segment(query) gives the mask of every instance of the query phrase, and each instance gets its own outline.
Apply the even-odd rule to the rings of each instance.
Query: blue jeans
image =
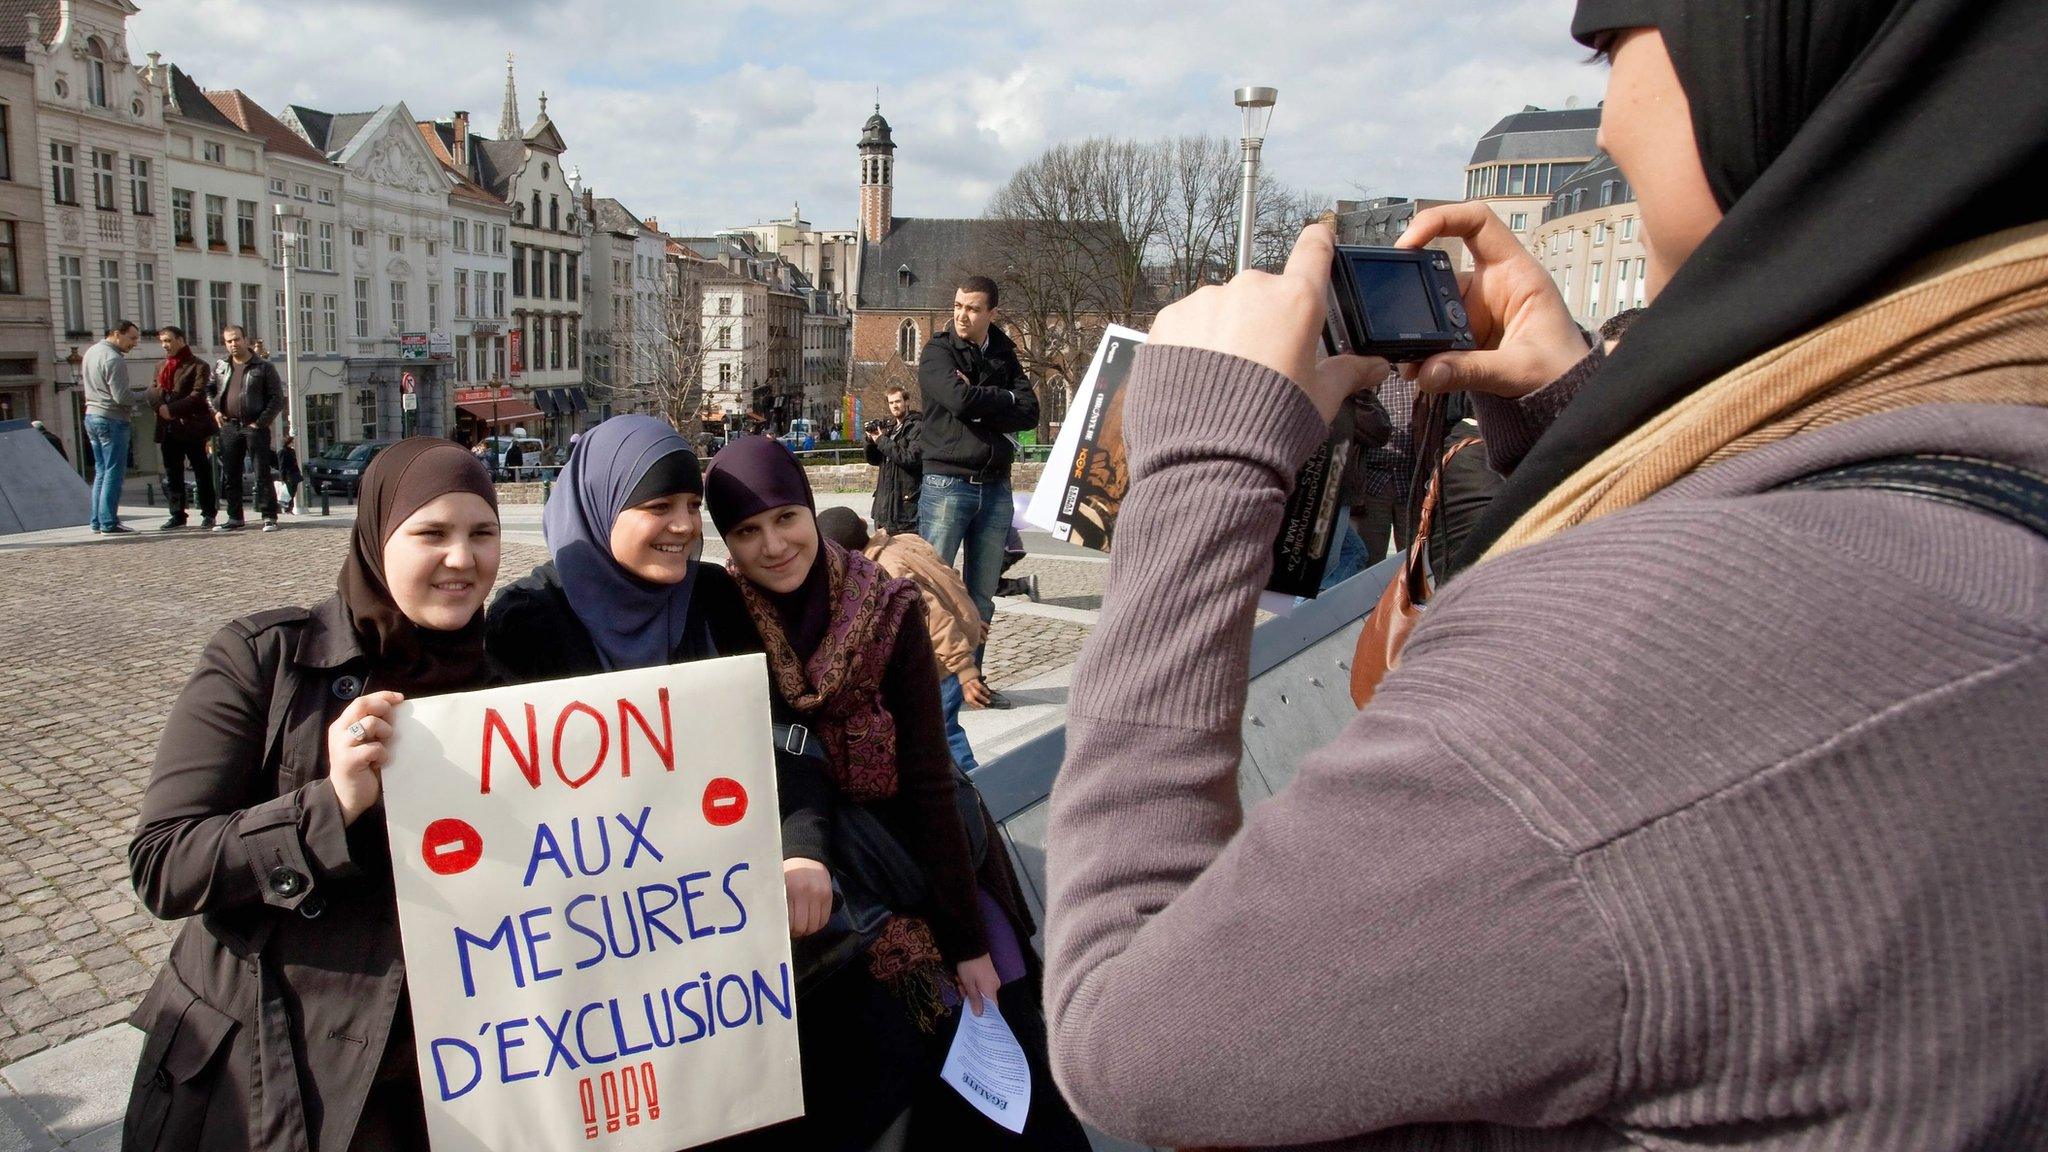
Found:
[[[1348,516],[1344,516],[1337,543],[1337,553],[1329,562],[1325,575],[1317,591],[1325,591],[1369,566],[1369,552],[1363,538],[1350,521]]]
[[[939,682],[947,741],[954,761],[963,771],[971,773],[979,769],[971,746],[958,718],[964,702],[963,688],[957,675],[949,675]]]
[[[919,535],[930,544],[944,563],[959,567],[968,591],[984,623],[992,622],[994,597],[1003,564],[1003,550],[1013,519],[1011,487],[1007,481],[973,484],[965,478],[928,473],[923,476],[919,504]]]
[[[126,467],[131,428],[129,422],[89,413],[85,418],[85,426],[94,462],[94,474],[92,488],[91,527],[103,531],[118,525],[118,508]]]

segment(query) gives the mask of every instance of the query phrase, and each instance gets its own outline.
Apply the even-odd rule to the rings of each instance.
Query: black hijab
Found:
[[[1602,33],[1650,25],[1660,29],[1686,94],[1708,181],[1726,214],[1504,485],[1463,547],[1462,563],[1475,559],[1555,486],[1659,412],[1729,370],[1868,301],[1916,261],[1966,241],[2048,216],[2048,1],[2025,0],[1580,0],[1571,31],[1590,47]]]
[[[362,649],[371,661],[370,688],[396,690],[409,695],[449,692],[475,686],[486,678],[482,607],[464,628],[451,632],[417,627],[396,605],[384,580],[383,547],[402,524],[424,506],[449,492],[473,492],[496,510],[496,493],[484,465],[460,445],[438,437],[418,436],[401,441],[377,455],[363,474],[350,552],[338,578],[339,595]]]
[[[782,443],[769,437],[749,436],[731,442],[717,454],[704,478],[706,507],[722,537],[744,520],[774,507],[801,506],[816,514],[815,500],[806,472]],[[804,583],[787,595],[760,588],[761,594],[774,608],[794,652],[806,662],[822,640],[830,624],[831,592],[826,543],[822,537]]]

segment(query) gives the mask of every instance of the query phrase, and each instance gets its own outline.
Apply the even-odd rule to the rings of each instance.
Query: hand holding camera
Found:
[[[1446,235],[1461,238],[1474,258],[1474,271],[1459,278],[1474,350],[1443,351],[1405,369],[1425,392],[1473,391],[1515,398],[1536,391],[1560,376],[1587,353],[1587,344],[1550,276],[1493,211],[1482,202],[1440,206],[1419,213],[1396,245],[1415,249]]]
[[[1303,230],[1281,275],[1247,270],[1223,285],[1208,286],[1162,310],[1146,341],[1151,345],[1175,345],[1226,353],[1257,363],[1292,379],[1307,395],[1327,423],[1349,396],[1386,378],[1388,362],[1375,356],[1320,357],[1319,345],[1324,333],[1335,240],[1333,227],[1319,222]]]

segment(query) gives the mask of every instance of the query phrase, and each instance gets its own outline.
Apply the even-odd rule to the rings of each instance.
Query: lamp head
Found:
[[[1234,94],[1234,102],[1241,110],[1243,121],[1242,139],[1255,144],[1261,143],[1266,133],[1277,97],[1277,90],[1270,87],[1248,86],[1237,89]]]

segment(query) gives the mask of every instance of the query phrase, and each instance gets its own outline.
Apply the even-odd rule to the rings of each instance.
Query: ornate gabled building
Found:
[[[351,309],[343,340],[348,352],[342,386],[354,402],[350,430],[385,438],[415,433],[446,435],[452,431],[452,346],[447,339],[448,293],[444,239],[449,233],[449,185],[438,160],[418,131],[416,119],[401,101],[367,112],[334,114],[295,105],[287,108],[283,121],[343,171],[342,209]]]
[[[162,80],[136,64],[128,44],[127,21],[138,9],[126,0],[33,0],[0,5],[0,49],[33,69],[33,115],[8,133],[33,133],[32,156],[23,167],[48,179],[40,195],[51,306],[44,317],[43,346],[53,352],[31,360],[19,346],[0,350],[0,388],[26,396],[25,380],[37,379],[32,408],[65,442],[75,464],[87,457],[77,370],[82,353],[112,324],[126,318],[151,329],[168,317],[170,240],[168,192],[164,178],[165,139]],[[131,467],[154,468],[152,414],[136,412]],[[162,354],[152,341],[144,341],[130,358],[131,377],[141,380],[154,373]],[[40,383],[46,369],[52,386],[46,393]]]
[[[470,133],[470,113],[458,110],[447,120],[419,123],[418,128],[449,181],[450,230],[448,241],[450,272],[450,321],[457,438],[472,441],[524,425],[539,428],[543,413],[510,386],[511,205],[485,188],[476,177],[481,169],[478,139]]]

